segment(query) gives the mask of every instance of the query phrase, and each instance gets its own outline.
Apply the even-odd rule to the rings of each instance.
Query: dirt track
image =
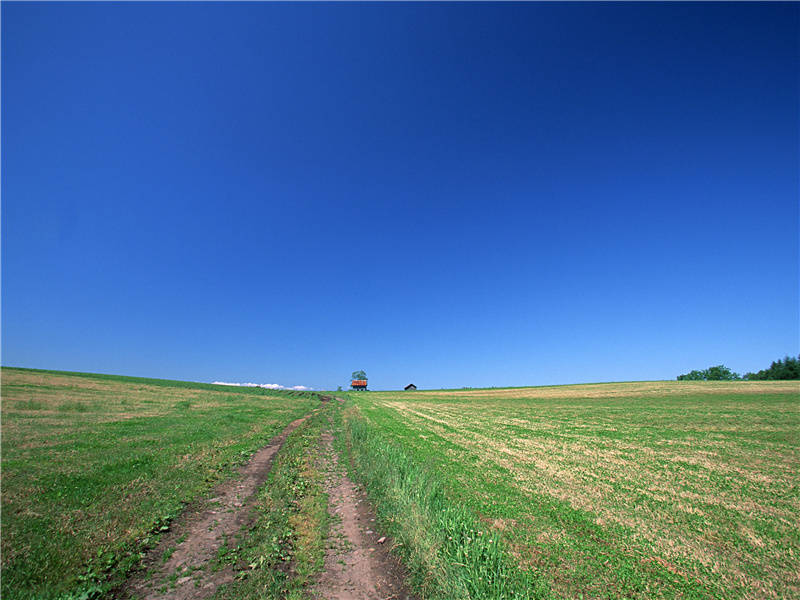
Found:
[[[131,579],[123,588],[119,595],[124,598],[140,598],[144,600],[158,600],[168,598],[178,600],[206,598],[213,595],[218,586],[233,579],[233,571],[230,567],[214,572],[204,568],[215,556],[224,543],[253,521],[252,509],[255,501],[255,493],[267,478],[274,457],[290,433],[311,415],[294,421],[266,446],[257,451],[241,470],[241,477],[227,481],[215,488],[212,498],[197,509],[182,515],[145,560],[145,572]],[[164,561],[165,551],[174,547],[174,552]]]
[[[128,581],[114,596],[127,599],[158,600],[167,599],[182,600],[207,598],[213,596],[218,587],[233,580],[234,572],[230,565],[216,571],[209,568],[221,547],[253,522],[256,493],[266,480],[275,456],[290,433],[310,417],[312,413],[293,422],[266,446],[255,453],[251,459],[241,470],[241,477],[223,483],[215,489],[211,498],[181,516],[144,560],[144,569]],[[333,522],[326,550],[324,569],[310,593],[311,597],[329,600],[412,600],[403,583],[403,568],[390,551],[392,541],[377,532],[374,512],[363,493],[344,473],[332,443],[334,435],[327,430],[323,435],[321,453],[327,477],[326,491],[329,495],[329,509]]]
[[[325,559],[325,569],[314,591],[313,597],[328,600],[409,600],[411,596],[403,584],[403,570],[396,558],[390,552],[392,541],[376,531],[375,514],[362,491],[358,489],[340,467],[337,454],[332,446],[332,435],[326,432],[323,436],[324,454],[327,458],[327,470],[328,474],[326,490],[329,495],[329,509],[333,522]]]

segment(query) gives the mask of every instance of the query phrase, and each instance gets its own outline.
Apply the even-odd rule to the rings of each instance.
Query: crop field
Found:
[[[350,413],[353,444],[368,433],[427,469],[429,481],[441,485],[451,505],[467,509],[480,525],[471,537],[495,535],[518,569],[542,584],[540,596],[575,598],[800,598],[800,382],[640,382],[531,388],[351,393]],[[363,462],[380,461],[382,452],[377,445],[363,454]]]
[[[110,376],[97,376],[2,368],[2,598],[67,598],[77,590],[103,591],[92,582],[118,583],[182,508],[204,494],[216,482],[229,477],[242,462],[295,419],[306,414],[320,402],[311,394]]]

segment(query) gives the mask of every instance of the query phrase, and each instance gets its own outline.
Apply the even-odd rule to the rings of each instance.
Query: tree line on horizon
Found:
[[[714,366],[703,370],[694,370],[686,374],[679,375],[676,380],[699,381],[721,381],[744,380],[754,381],[761,380],[800,380],[800,356],[796,357],[787,356],[783,359],[773,361],[768,369],[764,369],[755,373],[749,372],[742,376],[723,365]]]

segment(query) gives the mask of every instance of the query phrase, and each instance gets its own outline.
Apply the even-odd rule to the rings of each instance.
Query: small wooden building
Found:
[[[417,390],[417,386],[415,384],[411,383],[404,387],[405,392],[406,391],[412,391]]]
[[[351,388],[354,390],[367,391],[367,379],[361,380],[351,380]]]

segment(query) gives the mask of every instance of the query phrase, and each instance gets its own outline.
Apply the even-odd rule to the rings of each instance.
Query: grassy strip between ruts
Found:
[[[410,572],[409,584],[424,598],[453,600],[458,599],[536,599],[553,597],[544,579],[535,570],[524,570],[510,557],[498,535],[467,510],[450,499],[436,473],[410,458],[401,447],[389,441],[363,419],[354,405],[336,412],[343,421],[344,447],[351,457],[355,479],[365,485],[369,498],[375,505],[379,520],[395,541],[397,550]]]
[[[237,574],[234,581],[218,589],[215,598],[219,600],[275,599],[284,598],[291,600],[302,598],[314,575],[323,568],[325,547],[329,526],[326,495],[323,488],[324,476],[319,470],[321,446],[320,439],[322,428],[328,424],[328,407],[313,416],[290,435],[277,456],[267,480],[260,491],[257,504],[259,515],[250,533],[229,556],[236,561]]]

